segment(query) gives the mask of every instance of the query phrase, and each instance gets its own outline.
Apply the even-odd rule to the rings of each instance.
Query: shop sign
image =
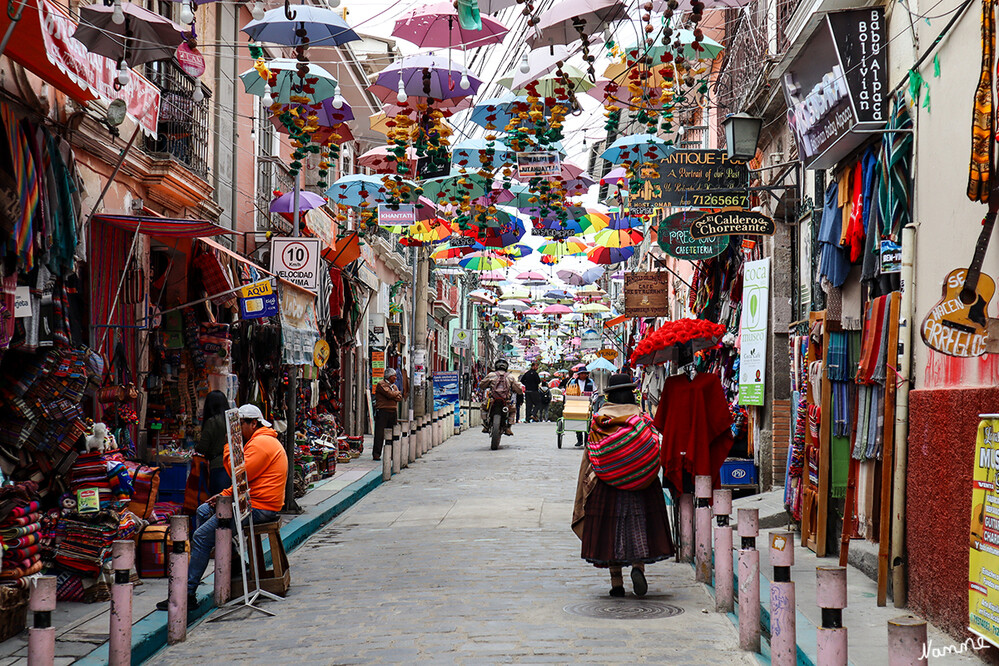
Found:
[[[472,341],[471,331],[467,329],[454,329],[451,342],[453,348],[458,349],[471,349],[471,339]]]
[[[625,315],[630,318],[643,317],[655,317],[666,316],[668,312],[668,274],[664,272],[626,272],[624,285]]]
[[[770,258],[744,263],[743,290],[740,330],[741,339],[739,389],[739,404],[744,405],[762,406],[764,402],[768,321]]]
[[[760,235],[769,236],[775,234],[775,224],[773,219],[762,213],[736,208],[732,208],[706,214],[694,220],[691,225],[690,230],[692,238],[699,239],[732,235]]]
[[[106,102],[118,99],[124,99],[128,117],[139,124],[147,135],[156,138],[160,106],[160,90],[135,70],[131,71],[130,83],[119,90],[115,89],[118,73],[116,61],[92,52],[72,36],[78,24],[59,8],[45,0],[40,0],[38,4],[39,22],[48,62],[80,87]],[[40,58],[42,54],[35,53],[32,57]],[[27,69],[34,70],[29,63]]]
[[[386,204],[378,204],[378,222],[379,226],[387,227],[398,226],[413,226],[416,222],[416,213],[414,204],[399,204],[397,208],[393,208]]]
[[[593,350],[601,348],[601,338],[600,333],[591,329],[582,332],[580,348],[583,349],[589,349]]]
[[[817,170],[831,168],[870,137],[861,131],[882,128],[887,120],[886,87],[887,65],[884,11],[880,7],[842,11],[826,14],[781,78],[788,109],[788,121],[797,143],[799,154],[806,168]]]
[[[666,158],[657,162],[655,168],[642,173],[646,183],[639,192],[632,195],[628,211],[634,215],[648,215],[665,206],[687,206],[699,208],[744,207],[748,204],[748,168],[745,161],[730,159],[724,150],[678,150]]]
[[[433,392],[435,409],[440,409],[449,405],[455,405],[455,410],[454,415],[455,421],[455,425],[460,425],[460,414],[458,409],[459,399],[459,374],[455,371],[450,371],[446,372],[438,372],[433,375]]]
[[[416,173],[419,180],[442,177],[449,175],[451,168],[451,160],[450,153],[447,153],[435,161],[428,157],[417,158]]]
[[[900,245],[890,240],[880,240],[880,259],[881,263],[880,270],[881,274],[892,274],[901,272],[902,250]]]
[[[15,288],[14,318],[30,318],[32,315],[32,311],[30,295],[30,287],[26,286],[19,286]]]
[[[657,231],[657,241],[661,249],[672,257],[685,260],[704,259],[716,256],[726,248],[729,242],[727,237],[696,239],[690,234],[690,228],[693,220],[698,218],[705,211],[691,210],[686,210],[665,217],[659,225]]]
[[[251,319],[275,316],[279,313],[278,298],[274,293],[269,280],[264,280],[244,287],[240,290],[239,301],[241,319]]]
[[[553,151],[541,151],[539,152],[520,152],[516,154],[517,160],[517,173],[519,179],[555,177],[560,175],[561,169],[559,154]]]
[[[177,47],[176,56],[180,65],[181,69],[194,78],[198,78],[202,76],[206,69],[206,63],[204,57],[195,47],[189,46],[187,42],[183,42]]]
[[[603,358],[609,361],[613,361],[618,355],[618,351],[611,349],[601,349],[596,352],[596,356]]]
[[[384,376],[385,366],[385,351],[371,351],[372,365],[372,389],[374,389]]]
[[[968,630],[994,645],[999,646],[999,496],[996,492],[997,474],[999,467],[999,419],[992,415],[983,415],[978,425],[973,464],[971,505],[968,600],[969,619]]]
[[[315,366],[319,368],[324,368],[328,363],[331,353],[331,349],[329,343],[325,340],[320,339],[315,344],[313,350],[313,361]]]
[[[292,237],[280,237],[272,239],[270,271],[297,286],[313,291],[317,291],[320,253],[320,241],[316,239]]]

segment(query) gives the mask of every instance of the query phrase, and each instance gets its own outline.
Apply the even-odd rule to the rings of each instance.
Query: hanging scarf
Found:
[[[993,135],[994,115],[994,95],[992,85],[992,70],[995,53],[995,0],[982,0],[982,64],[979,82],[975,92],[972,129],[972,147],[967,194],[970,200],[985,203],[989,202],[990,179],[994,153]]]

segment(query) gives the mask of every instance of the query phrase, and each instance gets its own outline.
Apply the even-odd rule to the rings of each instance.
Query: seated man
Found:
[[[277,520],[284,504],[288,470],[288,460],[284,447],[258,407],[249,403],[238,408],[241,423],[246,474],[249,487],[253,521],[257,524]],[[215,545],[215,534],[217,527],[215,507],[219,496],[233,496],[232,486],[212,498],[198,508],[197,513],[200,526],[196,529],[191,539],[191,556],[188,572],[188,608],[197,604],[195,593],[205,572],[211,552]],[[226,471],[232,477],[229,446],[225,447],[222,461]],[[157,602],[158,610],[167,610],[168,601]],[[249,524],[249,515],[243,518],[243,525]]]

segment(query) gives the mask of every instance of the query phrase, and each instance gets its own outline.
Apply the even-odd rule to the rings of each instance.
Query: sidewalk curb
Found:
[[[316,514],[298,516],[282,526],[282,541],[287,552],[293,551],[324,526],[352,506],[382,483],[382,470],[372,470],[317,506],[319,510]],[[133,623],[132,631],[132,664],[142,664],[167,646],[167,614],[161,611],[154,611]],[[198,607],[189,613],[188,630],[210,616],[215,609],[212,587],[213,575],[203,579],[202,588],[210,591],[198,593]],[[78,659],[75,663],[82,666],[102,666],[108,664],[109,652],[109,643],[105,642],[86,655]]]

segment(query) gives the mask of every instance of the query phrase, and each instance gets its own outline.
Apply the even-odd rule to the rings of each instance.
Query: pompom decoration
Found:
[[[726,332],[726,326],[705,320],[686,318],[667,322],[662,326],[646,335],[636,346],[630,358],[630,363],[633,367],[639,365],[653,365],[671,360],[672,354],[668,353],[661,353],[672,347],[695,340],[705,341],[706,346],[714,346]]]

